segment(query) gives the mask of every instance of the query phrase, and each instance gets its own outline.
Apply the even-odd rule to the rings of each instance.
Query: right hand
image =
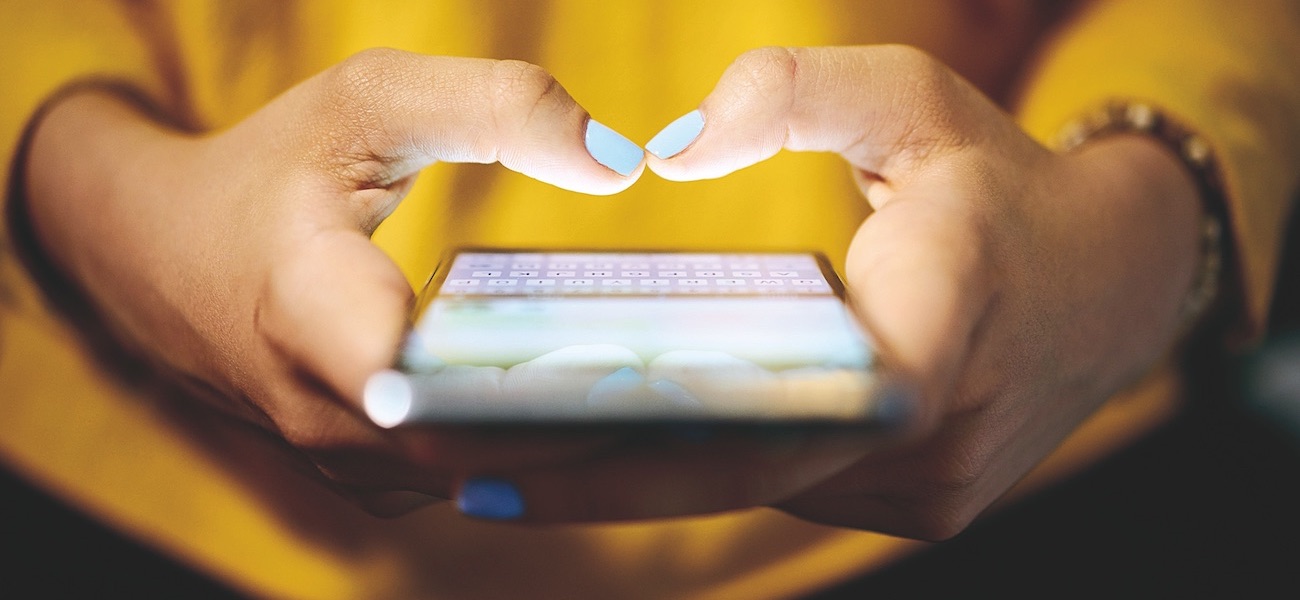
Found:
[[[391,49],[362,52],[294,87],[227,131],[193,137],[163,126],[111,93],[96,91],[74,93],[51,108],[34,133],[26,166],[26,202],[38,243],[53,261],[86,295],[117,340],[218,392],[220,407],[281,436],[287,443],[283,458],[307,457],[332,487],[376,513],[401,513],[448,491],[438,466],[490,468],[495,460],[518,466],[584,451],[599,440],[500,447],[479,454],[444,436],[383,431],[359,410],[367,377],[390,365],[402,334],[413,293],[400,270],[368,237],[409,190],[419,170],[435,161],[495,163],[560,187],[589,194],[611,194],[629,187],[645,168],[641,162],[625,177],[596,161],[583,144],[589,116],[546,71],[522,62],[420,56]]]

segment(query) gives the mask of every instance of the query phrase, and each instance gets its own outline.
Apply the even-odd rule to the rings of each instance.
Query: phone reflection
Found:
[[[616,344],[577,344],[558,349],[509,367],[453,365],[430,353],[415,335],[405,351],[407,372],[385,371],[372,377],[365,390],[365,408],[372,420],[386,428],[408,423],[676,422],[709,421],[725,422],[864,421],[872,417],[876,378],[867,370],[828,366],[807,366],[774,371],[726,352],[711,350],[669,350],[646,362],[633,350]]]

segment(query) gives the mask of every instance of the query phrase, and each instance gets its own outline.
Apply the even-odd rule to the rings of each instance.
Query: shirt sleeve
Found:
[[[1245,335],[1256,338],[1264,329],[1281,254],[1285,223],[1300,182],[1300,72],[1295,63],[1300,54],[1300,4],[1283,0],[1260,0],[1246,4],[1199,0],[1101,0],[1084,3],[1047,42],[1024,82],[1017,104],[1017,115],[1025,129],[1040,140],[1049,141],[1069,122],[1112,100],[1132,100],[1152,104],[1205,138],[1217,156],[1237,263],[1228,267],[1236,270],[1244,312],[1238,319]]]

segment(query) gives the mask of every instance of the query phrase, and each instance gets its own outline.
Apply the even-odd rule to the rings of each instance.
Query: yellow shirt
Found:
[[[1300,10],[1294,3],[1259,1],[1246,11],[1218,2],[1096,1],[1081,8],[1050,38],[1021,37],[1018,24],[1049,17],[1028,1],[748,1],[352,2],[89,2],[48,0],[7,3],[0,11],[5,90],[0,96],[0,139],[9,165],[39,104],[74,80],[122,80],[143,91],[188,125],[209,130],[235,123],[296,82],[368,46],[390,46],[423,53],[522,59],[544,66],[598,119],[639,142],[700,101],[733,57],[755,46],[904,42],[928,49],[1014,109],[1025,128],[1044,141],[1065,122],[1111,97],[1143,98],[1160,105],[1207,136],[1222,159],[1250,322],[1257,325],[1268,307],[1283,219],[1300,164]],[[372,519],[316,485],[309,477],[254,460],[261,437],[114,378],[97,367],[78,342],[77,331],[44,305],[33,277],[5,250],[0,265],[0,461],[93,515],[241,589],[274,596],[319,598],[464,597],[786,596],[806,592],[875,568],[920,545],[875,534],[816,526],[764,509],[711,517],[622,525],[527,528],[466,520],[443,504],[394,520]],[[785,154],[721,180],[681,184],[648,176],[619,197],[593,198],[558,190],[493,165],[436,165],[423,174],[407,200],[374,236],[415,284],[424,280],[443,247],[460,244],[523,246],[819,248],[838,261],[867,209],[843,165],[833,156]],[[1046,483],[1142,432],[1173,409],[1177,384],[1166,367],[1102,410],[1031,476],[1026,486]]]

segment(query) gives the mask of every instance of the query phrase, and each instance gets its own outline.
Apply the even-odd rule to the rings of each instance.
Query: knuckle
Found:
[[[912,497],[916,499],[908,511],[912,518],[911,532],[914,537],[936,541],[951,538],[965,529],[984,508],[977,501],[977,493],[984,474],[983,462],[977,458],[955,454],[938,464],[930,467],[931,476],[919,485]]]
[[[332,435],[321,427],[315,426],[314,422],[298,419],[281,419],[278,424],[278,429],[280,434],[288,444],[309,456],[317,456],[329,453],[337,443]],[[332,471],[322,468],[322,472],[329,476]],[[314,461],[320,467],[320,461]]]
[[[536,108],[553,99],[562,88],[554,76],[543,68],[527,62],[515,60],[507,60],[494,63],[492,69],[492,82],[493,98],[498,115],[515,115],[527,118]]]
[[[314,143],[331,173],[344,182],[369,184],[373,182],[383,182],[388,175],[387,157],[375,151],[385,146],[387,123],[394,107],[403,102],[406,95],[402,91],[411,87],[415,70],[410,68],[413,54],[389,48],[370,48],[351,55],[321,74],[322,81],[316,113],[330,126],[318,130],[319,135]]]
[[[932,481],[933,491],[933,496],[952,501],[964,501],[972,495],[977,483],[982,480],[984,471],[984,462],[974,453],[952,453],[936,466],[934,472],[935,476]]]
[[[888,44],[877,47],[876,51],[886,59],[906,69],[910,72],[927,73],[933,69],[939,68],[943,65],[930,54],[923,50],[914,46],[903,44]]]
[[[740,77],[747,86],[760,93],[771,93],[783,90],[792,90],[799,71],[799,61],[797,53],[789,48],[772,46],[747,51],[737,58],[730,69],[733,76]]]
[[[410,53],[389,48],[369,48],[356,53],[343,60],[330,70],[330,81],[336,91],[343,92],[348,97],[365,97],[358,92],[385,87],[388,81],[402,71],[401,66],[406,60]]]
[[[967,99],[959,80],[947,65],[923,50],[908,45],[890,45],[877,48],[878,58],[894,72],[904,78],[899,94],[895,95],[895,102],[890,111],[892,119],[909,125],[898,139],[898,151],[913,154],[920,160],[937,148],[956,148],[966,145],[966,126],[959,117]]]
[[[909,536],[919,539],[936,542],[950,539],[958,535],[971,524],[978,513],[970,510],[960,504],[944,502],[933,502],[924,505],[920,511],[914,512],[914,519],[910,527]]]
[[[489,76],[489,95],[491,106],[491,125],[494,135],[479,136],[475,154],[489,160],[508,159],[503,153],[509,153],[508,141],[514,139],[519,132],[527,129],[537,113],[554,111],[556,106],[572,109],[577,108],[554,76],[540,66],[517,60],[494,61]]]
[[[909,83],[915,91],[929,93],[941,98],[945,95],[937,92],[946,92],[954,81],[952,72],[944,63],[925,51],[910,45],[887,45],[876,48],[878,59],[883,63],[890,65],[892,69],[906,76]]]

